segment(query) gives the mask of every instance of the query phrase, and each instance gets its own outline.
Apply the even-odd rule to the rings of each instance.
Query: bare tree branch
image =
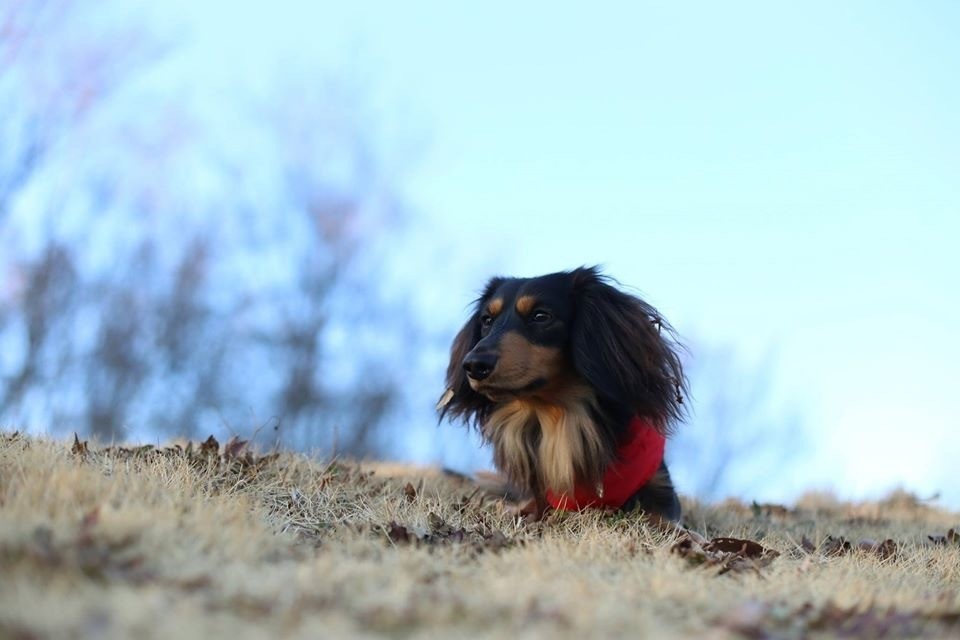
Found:
[[[277,434],[289,443],[362,455],[383,444],[377,434],[401,394],[400,368],[382,366],[390,355],[379,351],[385,325],[397,336],[392,357],[405,357],[416,341],[406,310],[385,302],[376,278],[358,277],[361,266],[374,272],[384,264],[370,247],[400,225],[399,209],[378,175],[377,159],[353,118],[358,111],[340,94],[296,87],[293,94],[282,94],[255,124],[272,146],[269,166],[252,157],[231,157],[207,168],[221,171],[225,188],[218,205],[202,211],[203,224],[171,225],[159,234],[151,220],[189,219],[182,209],[196,206],[176,179],[156,170],[155,147],[129,139],[97,138],[97,146],[121,145],[129,163],[111,162],[72,176],[64,201],[89,203],[70,212],[78,235],[59,235],[60,201],[46,225],[23,215],[11,221],[7,247],[0,247],[0,270],[23,273],[24,286],[0,292],[0,338],[14,326],[25,327],[23,357],[0,375],[0,417],[42,416],[61,427],[114,439],[132,431],[186,433],[225,422],[230,429],[256,429],[245,422],[248,415],[276,417]],[[0,30],[13,35],[0,46],[0,127],[7,127],[18,144],[0,155],[0,217],[78,132],[135,73],[146,72],[137,29],[106,34],[72,32],[66,22],[85,11],[83,3],[24,0],[0,9]],[[182,156],[208,154],[200,139],[184,135],[164,151],[171,166]],[[262,179],[264,171],[276,186],[274,201],[239,188],[252,176]],[[16,235],[40,237],[39,254],[16,246]],[[66,59],[64,67],[40,68],[41,61]]]

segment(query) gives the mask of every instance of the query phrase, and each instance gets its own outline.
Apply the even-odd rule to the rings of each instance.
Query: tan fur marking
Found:
[[[606,451],[599,429],[594,422],[590,411],[596,400],[589,386],[580,384],[567,388],[560,402],[547,402],[533,398],[518,398],[497,408],[484,425],[485,436],[494,443],[496,463],[514,481],[527,485],[528,489],[552,490],[559,493],[570,493],[578,482],[597,482],[602,475],[611,453]],[[540,432],[539,443],[534,436],[537,427]]]
[[[527,441],[536,425],[533,421],[534,417],[523,403],[518,401],[503,405],[496,410],[483,426],[485,437],[494,444],[494,451],[497,466],[505,473],[509,479],[525,489],[532,490],[538,476],[535,461],[528,450]]]
[[[523,295],[518,298],[515,304],[515,308],[520,315],[525,316],[529,315],[533,310],[537,301],[533,296],[527,295]]]
[[[503,308],[504,302],[503,298],[495,298],[488,303],[487,308],[487,312],[492,316],[496,316],[500,314]]]
[[[566,368],[562,349],[532,344],[520,334],[512,331],[503,335],[500,342],[500,356],[496,370],[488,382],[500,387],[521,388],[539,379],[551,380],[561,375]]]

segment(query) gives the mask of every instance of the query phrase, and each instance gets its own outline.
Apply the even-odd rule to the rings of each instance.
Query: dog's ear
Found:
[[[653,307],[638,298],[618,290],[595,267],[578,269],[572,272],[576,312],[572,329],[572,353],[574,365],[580,375],[604,397],[630,409],[635,415],[651,420],[663,433],[669,431],[674,422],[683,418],[685,411],[682,401],[686,383],[673,331]]]
[[[470,386],[462,363],[467,355],[480,340],[480,314],[484,304],[504,280],[500,278],[493,278],[487,284],[481,297],[475,301],[473,313],[457,334],[452,343],[446,375],[447,390],[438,405],[441,420],[449,414],[455,418],[461,418],[470,423],[480,423],[491,405],[489,399],[473,390]]]

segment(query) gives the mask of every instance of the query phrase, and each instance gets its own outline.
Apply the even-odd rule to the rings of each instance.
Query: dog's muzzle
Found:
[[[498,356],[490,352],[470,352],[464,360],[463,367],[469,377],[475,380],[480,381],[485,379],[491,375],[498,361]]]

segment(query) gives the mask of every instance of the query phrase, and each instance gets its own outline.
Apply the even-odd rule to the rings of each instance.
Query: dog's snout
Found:
[[[489,352],[472,352],[464,359],[463,366],[468,375],[475,380],[482,380],[490,376],[496,365],[497,361],[497,355]]]

